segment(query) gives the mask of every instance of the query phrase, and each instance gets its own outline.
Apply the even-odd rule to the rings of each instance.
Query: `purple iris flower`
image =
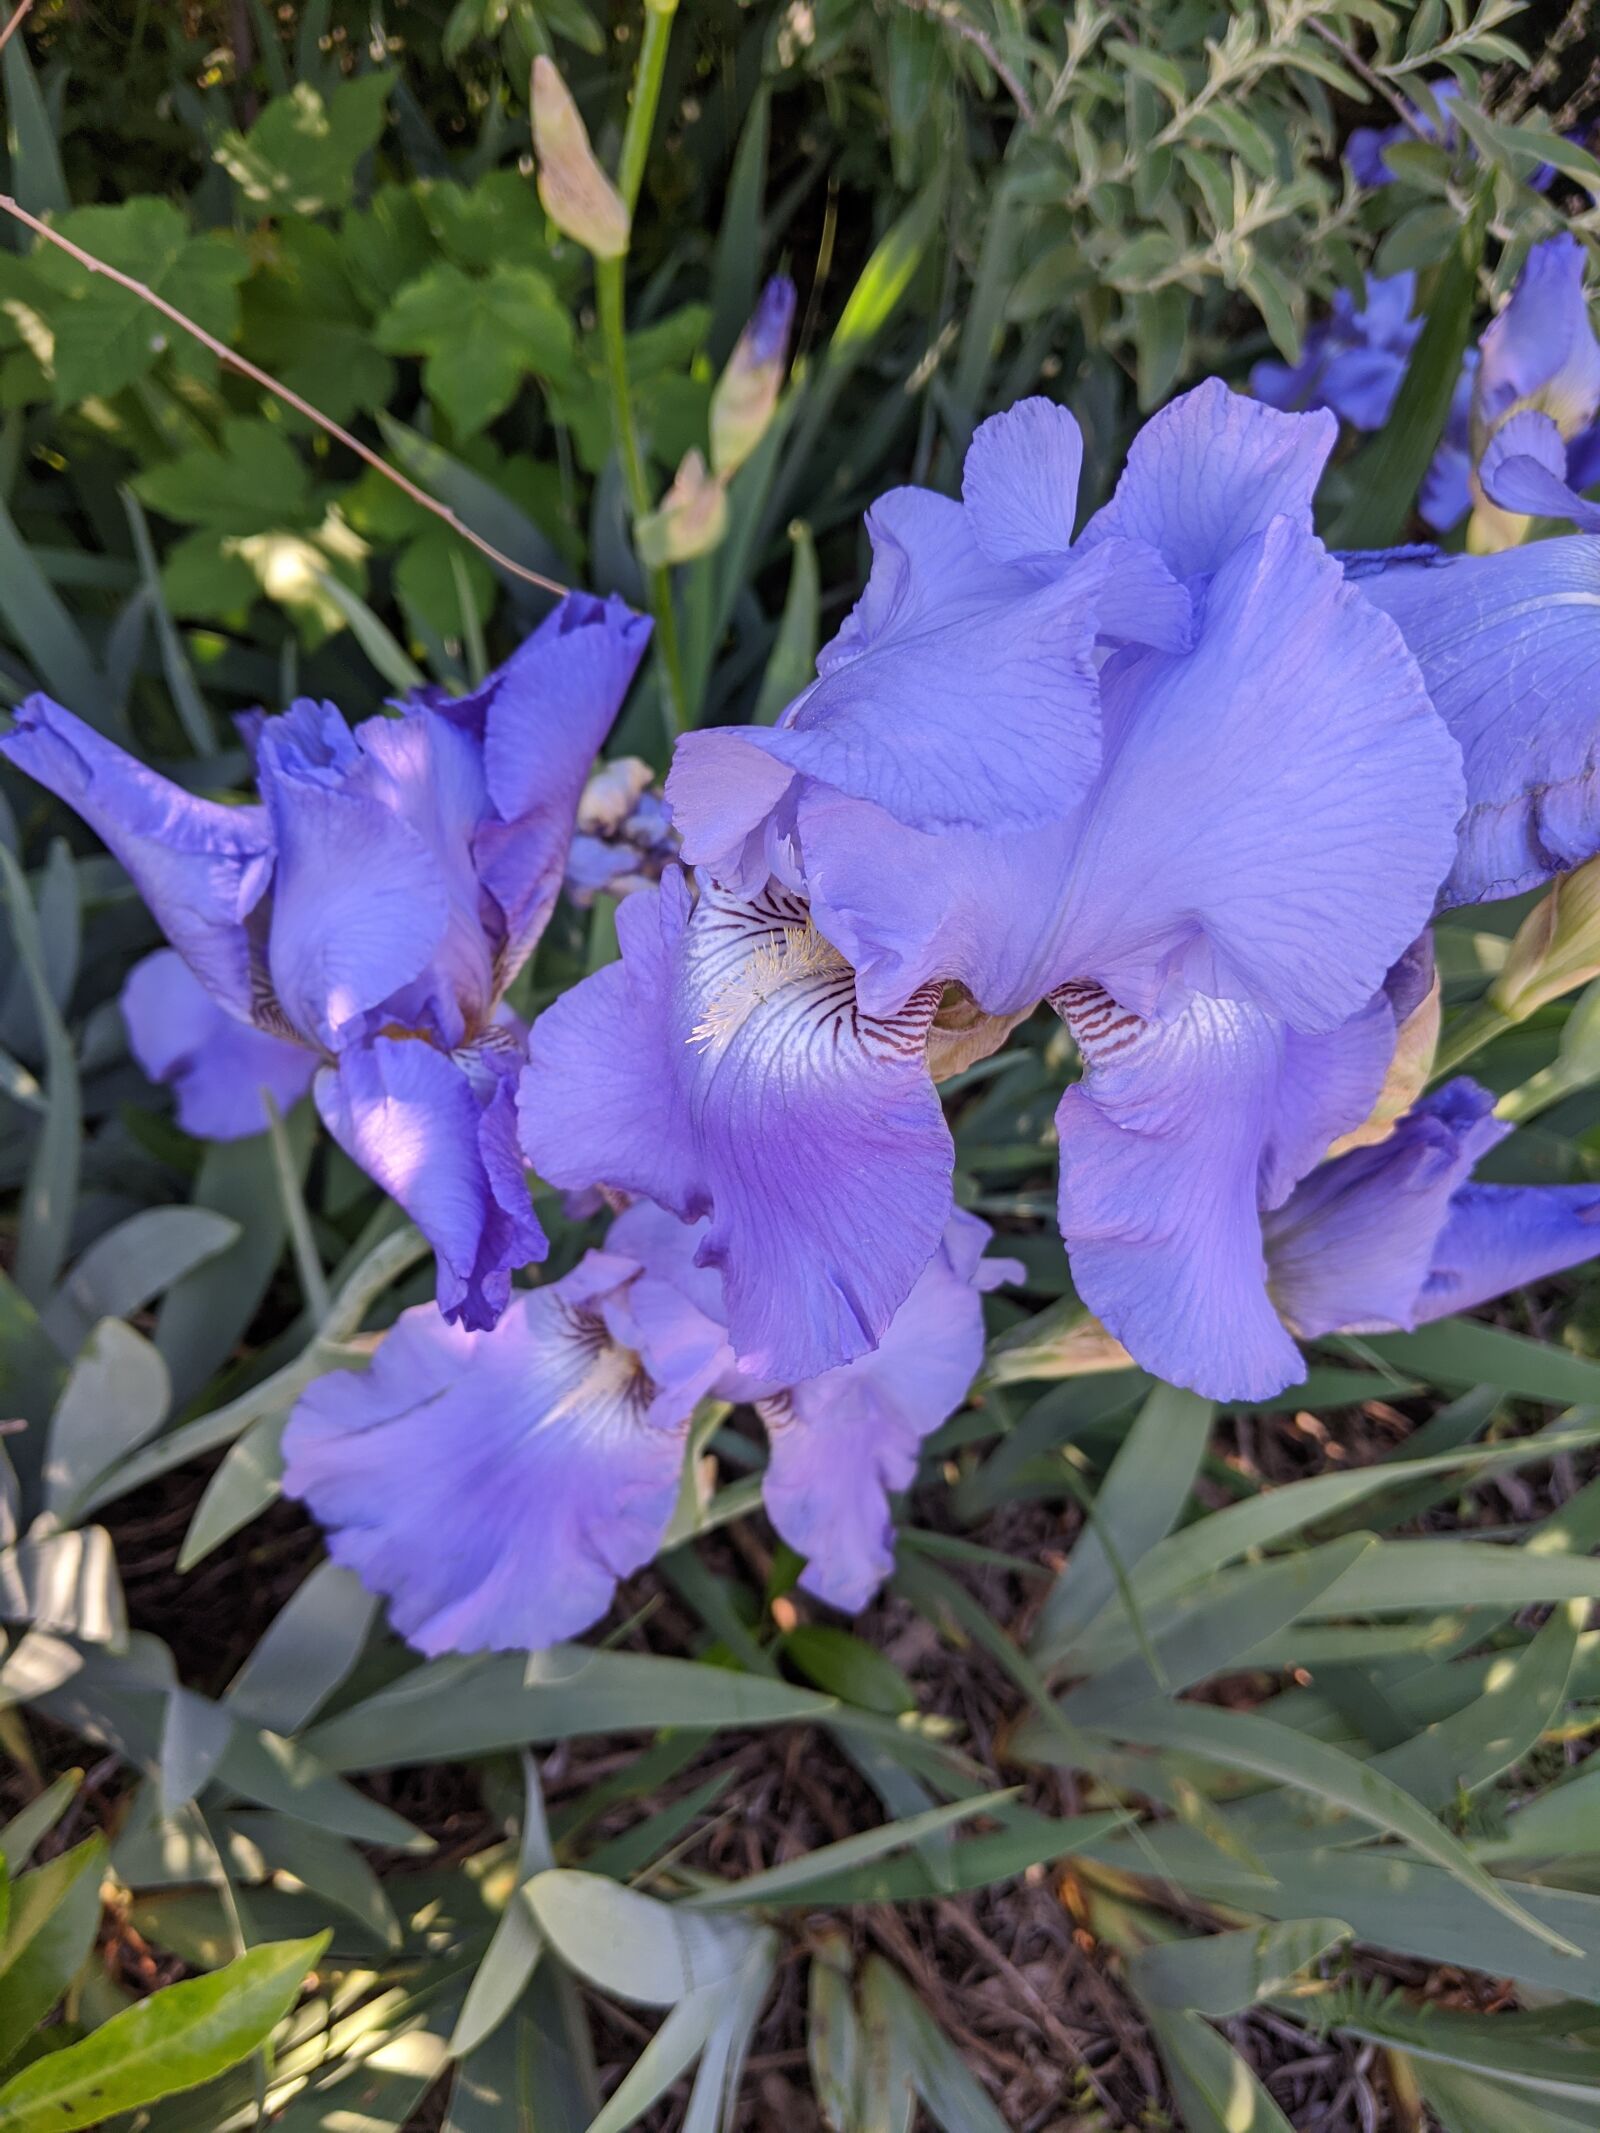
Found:
[[[499,1002],[538,939],[557,895],[582,782],[641,658],[650,625],[618,603],[571,596],[477,692],[456,702],[433,696],[351,728],[331,705],[302,700],[280,717],[251,720],[261,804],[232,807],[197,798],[151,771],[44,696],[27,699],[0,752],[73,806],[121,861],[199,986],[240,1031],[221,1054],[166,964],[135,983],[129,1017],[134,1042],[151,1068],[177,1078],[191,1118],[224,1116],[217,1082],[231,1070],[259,1076],[224,1113],[236,1132],[254,1120],[250,1086],[297,1092],[281,1054],[242,1045],[253,1034],[304,1048],[319,1111],[339,1144],[406,1209],[436,1248],[440,1309],[472,1327],[492,1324],[509,1299],[511,1270],[544,1253],[515,1139],[513,1093],[523,1042]]]
[[[1409,104],[1410,122],[1401,121],[1384,128],[1365,127],[1353,129],[1344,146],[1344,157],[1357,181],[1368,188],[1381,188],[1395,182],[1396,174],[1388,165],[1388,149],[1418,139],[1439,145],[1453,153],[1459,145],[1463,134],[1451,106],[1461,94],[1461,85],[1448,76],[1428,85],[1441,113],[1439,123],[1417,105]],[[1525,181],[1534,191],[1546,191],[1556,174],[1552,164],[1537,165]],[[1565,137],[1582,142],[1582,129]]]
[[[1461,93],[1459,84],[1449,77],[1427,84],[1439,108],[1439,123],[1418,106],[1410,105],[1411,122],[1400,121],[1383,128],[1361,127],[1352,130],[1344,146],[1344,157],[1359,183],[1370,188],[1380,188],[1395,182],[1395,174],[1387,164],[1388,148],[1421,138],[1454,151],[1461,132],[1450,106]]]
[[[1278,361],[1259,361],[1250,372],[1250,389],[1256,398],[1287,412],[1325,407],[1356,430],[1378,430],[1388,421],[1423,320],[1412,315],[1416,276],[1407,270],[1395,276],[1368,281],[1364,306],[1358,310],[1350,293],[1342,288],[1335,294],[1329,316],[1307,330],[1300,362],[1291,366]]]
[[[963,1400],[983,1355],[981,1291],[1021,1273],[1010,1261],[981,1261],[989,1230],[972,1215],[953,1213],[941,1244],[875,1354],[801,1385],[754,1381],[734,1367],[717,1274],[695,1264],[697,1229],[642,1201],[614,1221],[605,1244],[562,1280],[517,1296],[497,1327],[477,1333],[450,1326],[428,1308],[409,1310],[379,1344],[369,1373],[324,1375],[302,1397],[284,1434],[285,1486],[328,1527],[330,1553],[391,1601],[395,1626],[425,1651],[539,1648],[588,1628],[609,1606],[617,1581],[644,1566],[660,1549],[678,1499],[691,1415],[702,1396],[756,1403],[771,1439],[764,1498],[778,1532],[809,1559],[801,1584],[845,1609],[861,1608],[894,1565],[889,1495],[911,1484],[921,1443]]]
[[[1600,530],[1600,510],[1577,493],[1600,473],[1600,351],[1585,296],[1586,251],[1576,238],[1563,234],[1532,248],[1506,307],[1490,322],[1458,385],[1449,423],[1420,500],[1424,517],[1441,532],[1449,529],[1485,500],[1515,514],[1566,519],[1591,532]]]
[[[1322,1163],[1265,1222],[1270,1289],[1284,1319],[1302,1339],[1334,1333],[1402,1330],[1477,1306],[1501,1294],[1588,1260],[1600,1249],[1600,1186],[1547,1187],[1486,1185],[1472,1182],[1473,1165],[1512,1129],[1493,1118],[1493,1096],[1464,1077],[1448,1083],[1417,1104],[1386,1139]]]
[[[1333,1141],[1368,1115],[1394,1044],[1385,975],[1420,933],[1453,856],[1462,795],[1459,756],[1396,629],[1345,580],[1310,528],[1310,498],[1336,430],[1329,414],[1284,415],[1209,384],[1180,399],[1145,426],[1112,502],[1073,538],[1082,438],[1064,408],[1032,400],[981,426],[967,458],[962,500],[897,490],[869,514],[874,566],[861,601],[778,726],[702,731],[681,740],[668,790],[695,875],[622,907],[622,962],[579,985],[534,1025],[520,1103],[523,1146],[556,1185],[617,1184],[709,1225],[699,1251],[724,1273],[734,1351],[754,1374],[814,1375],[878,1341],[939,1242],[951,1197],[951,1154],[926,1055],[952,999],[1006,1024],[1047,998],[1075,1029],[1086,1072],[1061,1105],[1062,1226],[1080,1294],[1148,1368],[1224,1397],[1264,1396],[1298,1375],[1298,1358],[1266,1296],[1258,1204],[1278,1205]]]

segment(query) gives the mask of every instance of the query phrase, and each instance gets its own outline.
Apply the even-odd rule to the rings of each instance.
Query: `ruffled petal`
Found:
[[[150,1080],[173,1086],[180,1127],[197,1138],[226,1141],[264,1132],[269,1123],[262,1092],[268,1093],[282,1114],[309,1091],[319,1063],[313,1052],[253,1028],[223,1010],[175,950],[161,950],[144,958],[130,973],[122,991],[121,1007],[133,1053]]]
[[[603,1183],[644,1194],[686,1218],[711,1215],[699,1256],[723,1272],[731,1338],[741,1367],[754,1376],[791,1382],[851,1359],[876,1343],[938,1245],[950,1204],[953,1150],[924,1054],[938,993],[932,989],[889,1018],[862,1013],[849,967],[809,923],[805,907],[775,886],[748,902],[703,882],[691,915],[682,878],[670,875],[657,895],[639,891],[619,913],[623,960],[579,984],[535,1023],[519,1103],[523,1144],[536,1169],[558,1188]]]
[[[1318,541],[1283,518],[1236,550],[1209,587],[1201,638],[1187,658],[1122,657],[1102,675],[1108,764],[1075,846],[1073,886],[1057,921],[1071,976],[1093,977],[1126,1006],[1148,1015],[1163,1006],[1167,986],[1253,1002],[1307,1032],[1331,1028],[1361,1010],[1424,924],[1453,855],[1463,792],[1458,755],[1396,630],[1348,585]]]
[[[942,1244],[873,1353],[759,1403],[772,1450],[762,1489],[767,1512],[780,1536],[809,1560],[799,1582],[805,1590],[848,1612],[863,1607],[893,1567],[894,1549],[889,1497],[911,1486],[922,1441],[961,1404],[982,1361],[984,1338],[980,1293],[974,1282],[967,1237]]]
[[[1127,464],[1111,501],[1089,521],[1082,540],[1088,547],[1112,535],[1142,541],[1156,548],[1179,579],[1215,571],[1240,543],[1263,531],[1274,517],[1287,516],[1309,533],[1312,497],[1337,434],[1337,421],[1327,411],[1288,415],[1231,392],[1219,380],[1209,380],[1169,404],[1144,425],[1130,447]]]
[[[0,755],[34,778],[75,810],[124,866],[161,928],[210,993],[239,1019],[250,1021],[254,1002],[251,949],[244,922],[261,898],[273,873],[273,830],[260,807],[228,807],[197,798],[148,769],[46,696],[35,694],[19,705],[12,730],[0,738]]]
[[[1567,479],[1567,452],[1559,430],[1549,415],[1526,409],[1508,418],[1490,439],[1479,468],[1479,481],[1488,498],[1503,509],[1526,515],[1568,520],[1587,534],[1600,532],[1600,507],[1583,499]]]
[[[489,1092],[489,1113],[458,1061],[423,1041],[379,1037],[343,1053],[336,1067],[319,1073],[314,1091],[321,1116],[338,1143],[416,1222],[434,1248],[438,1262],[437,1295],[440,1311],[474,1329],[493,1325],[509,1300],[511,1271],[545,1254],[546,1242],[524,1191],[521,1209],[515,1203],[504,1142],[508,1123],[498,1085]]]
[[[517,1298],[497,1328],[475,1333],[451,1326],[429,1307],[407,1311],[379,1345],[369,1373],[324,1375],[302,1396],[284,1434],[285,1490],[308,1506],[328,1530],[330,1554],[390,1600],[395,1627],[425,1652],[536,1649],[578,1633],[606,1611],[617,1583],[652,1558],[670,1519],[679,1485],[688,1418],[722,1347],[721,1335],[671,1292],[631,1308],[637,1270],[627,1260],[591,1253],[571,1276]],[[622,1345],[608,1320],[615,1316],[640,1345]]]
[[[746,741],[783,765],[853,797],[871,800],[896,819],[916,828],[1018,828],[1060,818],[1086,790],[1099,762],[1099,722],[1094,647],[1106,560],[1089,559],[1039,583],[1023,579],[1001,597],[980,601],[969,596],[913,623],[900,618],[864,651],[824,673],[779,727],[747,729]]]
[[[279,850],[267,955],[275,993],[294,1026],[333,1048],[360,1018],[421,975],[445,935],[451,907],[440,863],[423,838],[382,796],[386,782],[374,770],[333,706],[300,702],[262,727],[257,772]]]
[[[502,990],[536,946],[557,896],[584,782],[625,697],[649,640],[651,623],[618,600],[573,593],[560,603],[516,653],[471,696],[443,707],[443,715],[480,738],[492,810],[478,829],[475,855],[481,879],[502,912],[505,932],[496,979]]]
[[[969,525],[981,551],[993,563],[1055,569],[1071,547],[1083,457],[1082,431],[1069,410],[1045,398],[1026,398],[977,426],[964,461],[962,495]]]
[[[1077,1290],[1091,1310],[1142,1365],[1168,1381],[1218,1399],[1265,1399],[1301,1377],[1304,1367],[1268,1296],[1258,1197],[1263,1155],[1273,1129],[1284,1066],[1282,1028],[1248,1007],[1199,997],[1168,1024],[1143,1023],[1091,987],[1072,987],[1055,998],[1085,1057],[1085,1080],[1068,1089],[1057,1112],[1060,1147],[1060,1224]]]
[[[1265,1225],[1271,1292],[1282,1317],[1304,1339],[1337,1331],[1368,1332],[1412,1327],[1454,1193],[1468,1178],[1475,1160],[1508,1131],[1492,1118],[1493,1096],[1468,1080],[1455,1080],[1415,1107],[1383,1142],[1355,1149],[1315,1169]]]
[[[489,1014],[495,992],[493,946],[485,928],[473,844],[487,804],[481,751],[469,734],[424,707],[399,718],[378,717],[362,722],[354,736],[363,757],[359,774],[362,790],[420,838],[444,898],[447,922],[421,976],[387,997],[385,1011],[401,1026],[428,1029],[447,1047],[457,1044]]]
[[[1420,666],[1433,702],[1463,750],[1467,797],[1456,858],[1438,898],[1442,908],[1507,897],[1537,886],[1600,851],[1600,767],[1594,735],[1600,711],[1600,540],[1573,535],[1482,556],[1463,556],[1362,569],[1361,590],[1396,620]]]

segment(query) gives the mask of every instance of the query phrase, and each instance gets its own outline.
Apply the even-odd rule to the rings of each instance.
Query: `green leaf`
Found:
[[[693,1989],[676,2004],[590,2125],[587,2133],[626,2133],[674,2083],[707,2044],[727,2004],[727,1986],[720,1984]]]
[[[1187,2133],[1294,2133],[1290,2125],[1250,2067],[1231,2045],[1196,2014],[1180,2010],[1149,2008],[1148,2013],[1151,2030],[1168,2073]]]
[[[1044,1602],[1033,1640],[1034,1656],[1043,1665],[1070,1641],[1076,1629],[1093,1619],[1117,1592],[1119,1577],[1129,1575],[1147,1552],[1168,1533],[1186,1502],[1196,1476],[1215,1413],[1214,1406],[1191,1393],[1162,1384],[1147,1399],[1111,1465],[1094,1504],[1092,1521]]]
[[[94,1482],[159,1429],[169,1410],[171,1389],[165,1364],[155,1348],[119,1318],[106,1318],[96,1327],[74,1365],[49,1425],[44,1472],[44,1506],[56,1517],[69,1524]]]
[[[695,1662],[558,1645],[526,1662],[519,1656],[432,1661],[308,1733],[307,1745],[325,1762],[341,1769],[373,1769],[434,1760],[455,1761],[504,1748],[610,1730],[634,1731],[669,1725],[707,1728],[785,1723],[826,1717],[838,1708],[830,1700],[785,1683]]]
[[[372,1868],[348,1840],[284,1814],[244,1812],[232,1816],[232,1827],[255,1845],[270,1868],[291,1875],[313,1896],[356,1919],[381,1944],[393,1950],[401,1946],[402,1932],[395,1910]]]
[[[196,1394],[230,1355],[259,1307],[283,1250],[286,1226],[276,1187],[273,1153],[268,1134],[208,1146],[193,1188],[192,1204],[220,1213],[241,1225],[238,1240],[169,1289],[157,1317],[155,1339],[172,1376],[175,1400],[181,1405]],[[309,1104],[292,1111],[285,1126],[302,1172],[309,1158],[316,1124]]]
[[[382,408],[394,392],[394,365],[373,345],[368,307],[354,286],[347,245],[322,225],[288,217],[273,226],[270,255],[243,289],[243,338],[253,357],[321,412],[341,422],[358,410]]]
[[[48,1069],[49,1108],[29,1165],[23,1192],[21,1225],[15,1260],[16,1285],[32,1302],[42,1303],[67,1254],[77,1191],[80,1153],[81,1101],[75,1051],[51,992],[46,971],[38,918],[25,878],[10,851],[0,843],[0,867],[11,934],[24,971],[44,1039]],[[0,580],[4,575],[4,557],[0,551]]]
[[[1443,1868],[1485,1904],[1564,1952],[1579,1953],[1560,1933],[1539,1921],[1481,1866],[1425,1809],[1391,1780],[1338,1749],[1301,1735],[1258,1714],[1189,1704],[1142,1707],[1106,1729],[1118,1739],[1167,1752],[1178,1752],[1295,1787],[1407,1841],[1419,1855]]]
[[[241,1226],[225,1216],[199,1208],[155,1207],[132,1215],[97,1239],[81,1257],[48,1304],[43,1319],[57,1345],[68,1355],[76,1353],[98,1319],[131,1317],[184,1276],[238,1240]]]
[[[929,1837],[975,1815],[993,1813],[1000,1804],[1015,1798],[1014,1790],[1002,1790],[934,1808],[821,1847],[812,1852],[715,1889],[700,1891],[691,1901],[697,1909],[755,1906],[771,1896],[788,1902],[818,1879],[832,1878],[889,1853],[918,1845]]]
[[[31,1532],[0,1554],[0,1618],[30,1621],[36,1627],[96,1644],[119,1645],[126,1639],[127,1625],[114,1550],[105,1528],[94,1526],[55,1532]]]
[[[1588,2133],[1595,2121],[1592,2110],[1585,2108],[1574,2114],[1555,2104],[1542,2103],[1482,2075],[1452,2066],[1418,2064],[1414,2069],[1424,2098],[1446,2133]]]
[[[1231,2016],[1283,1990],[1296,1975],[1351,1938],[1351,1928],[1337,1918],[1303,1918],[1285,1923],[1154,1944],[1128,1961],[1129,1982],[1145,2005],[1187,2010],[1216,2019]]]
[[[220,341],[231,342],[238,331],[238,288],[249,272],[249,258],[227,234],[215,231],[193,237],[185,217],[167,200],[142,194],[113,206],[85,206],[60,219],[60,233],[92,256],[141,282]],[[194,341],[130,291],[54,251],[41,264],[61,294],[50,315],[55,334],[54,390],[57,407],[65,408],[92,396],[108,398],[147,375],[170,346],[186,368],[214,362]]]
[[[1220,1590],[1197,1587],[1159,1624],[1146,1617],[1147,1646],[1129,1653],[1071,1692],[1060,1705],[1063,1716],[1074,1726],[1115,1724],[1118,1713],[1160,1692],[1174,1692],[1249,1663],[1256,1648],[1295,1621],[1326,1594],[1376,1542],[1360,1534],[1251,1567],[1232,1580],[1219,1580]],[[1023,1733],[1033,1733],[1040,1721],[1024,1720]]]
[[[76,1796],[83,1774],[82,1769],[73,1769],[62,1774],[25,1807],[0,1826],[0,1853],[14,1878],[26,1864],[33,1849],[58,1821]],[[0,1944],[4,1930],[0,1929]]]
[[[1600,1403],[1600,1363],[1565,1349],[1472,1320],[1442,1319],[1413,1333],[1377,1336],[1363,1342],[1370,1351],[1402,1372],[1446,1387],[1492,1385],[1512,1394],[1557,1405]]]
[[[1025,1873],[1029,1867],[1057,1860],[1087,1849],[1127,1819],[1115,1812],[1052,1819],[1012,1804],[995,1810],[1004,1828],[962,1840],[938,1850],[910,1851],[833,1871],[805,1883],[790,1896],[768,1892],[763,1901],[772,1904],[792,1902],[811,1907],[934,1900],[962,1890],[994,1887]]]
[[[97,1835],[14,1881],[5,1941],[0,1944],[0,2066],[4,2065],[60,1999],[90,1953],[100,1916],[100,1881],[106,1855],[105,1840]]]
[[[72,2133],[212,2079],[260,2047],[293,2005],[305,1977],[328,1943],[327,1933],[313,1938],[258,1946],[214,1974],[168,1986],[119,2013],[81,2040],[34,2063],[0,2089],[0,2133]]]
[[[113,733],[118,723],[106,682],[79,629],[18,530],[8,508],[0,500],[0,611],[14,640],[47,690],[101,733]]]
[[[349,203],[357,163],[378,143],[386,121],[386,102],[395,77],[381,69],[337,83],[326,97],[304,80],[287,95],[270,101],[245,137],[231,130],[222,135],[213,153],[251,203],[270,213],[310,215]]]
[[[753,1931],[747,1924],[708,1916],[699,1910],[668,1904],[600,1876],[558,1867],[534,1876],[526,1885],[526,1898],[537,1924],[563,1960],[603,1990],[646,2005],[670,2006],[708,1987],[725,1987],[752,1953]]]
[[[227,1706],[256,1725],[286,1736],[298,1733],[356,1665],[378,1612],[379,1598],[364,1587],[353,1572],[326,1561],[313,1571],[272,1621],[225,1694]]]
[[[894,1717],[916,1710],[916,1696],[904,1674],[886,1657],[851,1632],[829,1625],[805,1624],[786,1634],[783,1647],[788,1657],[813,1685],[842,1701]]]
[[[267,528],[305,528],[316,524],[322,508],[312,497],[308,472],[281,425],[261,418],[229,417],[223,424],[220,450],[200,445],[139,475],[133,485],[141,499],[171,519],[223,533],[249,537]]]
[[[21,206],[39,216],[63,215],[71,203],[53,126],[22,36],[8,37],[1,60],[7,111],[6,140],[11,163],[11,185]]]
[[[764,671],[760,690],[750,717],[755,724],[771,724],[813,678],[820,631],[819,616],[820,584],[818,558],[809,526],[797,519],[788,527],[792,551],[788,588],[778,633]]]
[[[962,2056],[940,2030],[905,1981],[879,1958],[869,1959],[870,1980],[869,1995],[877,2010],[888,2017],[897,2033],[898,2053],[909,2067],[911,2081],[933,2121],[945,2133],[1006,2133],[1006,2124],[966,2066]]]
[[[431,398],[446,413],[458,438],[473,436],[509,406],[524,378],[531,374],[563,379],[572,372],[576,344],[571,319],[547,278],[532,267],[499,263],[486,277],[476,278],[451,265],[441,263],[401,289],[375,330],[380,348],[424,356],[423,382]]]

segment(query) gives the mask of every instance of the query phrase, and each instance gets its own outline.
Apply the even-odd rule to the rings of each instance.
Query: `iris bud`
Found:
[[[630,217],[624,202],[594,154],[582,116],[558,68],[543,54],[534,60],[531,90],[532,136],[538,163],[537,186],[540,200],[555,226],[600,259],[619,258],[629,249]]]
[[[715,550],[725,536],[727,517],[726,500],[722,481],[709,473],[698,449],[685,454],[672,484],[656,510],[637,519],[635,526],[636,547],[641,562],[651,568],[692,560]]]
[[[1527,917],[1514,938],[1505,965],[1488,994],[1490,1005],[1511,1020],[1522,1020],[1547,1003],[1600,976],[1600,859],[1594,859],[1561,878]]]
[[[719,476],[728,477],[750,456],[772,421],[783,379],[796,298],[794,283],[780,275],[767,282],[714,391],[710,411],[711,464]]]

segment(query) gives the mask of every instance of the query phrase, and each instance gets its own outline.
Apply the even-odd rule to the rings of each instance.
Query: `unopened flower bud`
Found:
[[[1524,921],[1512,942],[1505,966],[1488,992],[1489,1003],[1508,1019],[1521,1021],[1545,1004],[1600,976],[1600,859],[1594,859],[1561,878]]]
[[[1045,1381],[1124,1370],[1134,1367],[1133,1359],[1123,1345],[1077,1300],[1068,1298],[996,1340],[988,1352],[983,1375],[993,1385]]]
[[[594,154],[582,116],[558,68],[543,54],[534,60],[531,90],[532,134],[538,165],[537,186],[540,200],[554,225],[602,260],[618,258],[628,250],[631,219],[621,197]]]
[[[1386,1140],[1398,1121],[1421,1095],[1430,1080],[1440,1037],[1442,988],[1437,972],[1422,1000],[1399,1024],[1395,1050],[1373,1110],[1360,1127],[1334,1141],[1327,1151],[1329,1158]]]
[[[714,391],[710,411],[711,464],[720,476],[730,476],[753,452],[772,421],[783,379],[796,299],[794,283],[784,276],[769,279]]]
[[[688,561],[715,550],[726,533],[727,512],[723,481],[709,473],[698,449],[685,454],[672,484],[656,511],[640,517],[635,523],[635,543],[640,560],[649,568]]]

